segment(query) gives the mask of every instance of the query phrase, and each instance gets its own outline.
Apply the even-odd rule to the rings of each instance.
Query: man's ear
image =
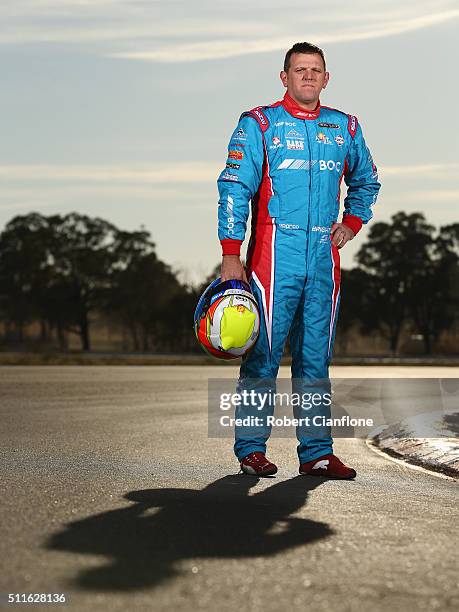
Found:
[[[287,74],[283,69],[280,73],[280,78],[284,87],[286,88],[287,86]]]
[[[325,73],[325,78],[323,88],[324,89],[326,88],[330,78],[330,74],[327,70]]]

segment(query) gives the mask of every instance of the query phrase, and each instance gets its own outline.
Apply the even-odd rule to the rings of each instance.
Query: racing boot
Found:
[[[352,479],[356,477],[356,471],[342,463],[339,458],[332,454],[328,454],[308,462],[301,464],[299,470],[300,474],[315,476],[319,476],[327,478],[342,479]]]
[[[258,476],[270,476],[276,474],[278,470],[277,466],[268,460],[266,458],[263,452],[259,451],[255,451],[243,458],[240,463],[240,467],[243,473]]]

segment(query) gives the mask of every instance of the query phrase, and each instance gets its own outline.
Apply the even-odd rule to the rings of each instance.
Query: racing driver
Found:
[[[356,117],[320,104],[319,96],[329,81],[323,50],[303,41],[296,44],[287,52],[280,78],[286,92],[282,100],[266,106],[260,106],[243,113],[229,143],[226,166],[219,176],[219,237],[222,247],[221,279],[249,280],[261,314],[260,334],[255,346],[242,361],[238,389],[272,392],[286,341],[289,337],[292,359],[292,389],[302,393],[318,392],[323,399],[330,393],[329,364],[331,357],[340,298],[340,251],[372,217],[371,206],[375,203],[380,186],[375,166]],[[330,427],[297,427],[299,470],[301,474],[349,479],[356,476],[355,470],[345,465],[334,454]],[[266,458],[266,444],[271,428],[261,425],[249,429],[236,427],[234,449],[243,473],[265,476],[277,473],[277,466]],[[240,248],[244,239],[249,211],[251,201],[252,228],[245,270],[240,258]],[[330,403],[323,400],[317,403],[310,415],[330,416]],[[348,186],[342,219],[338,222],[342,178]],[[236,418],[247,416],[247,407],[239,406],[236,410]],[[258,411],[253,402],[248,411]],[[273,414],[273,404],[268,405],[268,413]]]

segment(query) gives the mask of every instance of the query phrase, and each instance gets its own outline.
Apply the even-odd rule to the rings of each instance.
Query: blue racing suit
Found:
[[[257,299],[261,316],[260,335],[254,347],[243,360],[240,372],[239,389],[273,390],[285,344],[289,337],[292,356],[292,377],[297,391],[330,391],[328,371],[333,345],[340,295],[340,252],[331,242],[330,229],[338,217],[340,202],[340,185],[343,178],[348,188],[342,222],[356,232],[372,218],[371,206],[375,203],[380,186],[375,166],[356,117],[319,104],[314,111],[304,110],[287,93],[283,100],[268,106],[261,106],[243,113],[229,143],[227,164],[218,179],[219,197],[219,236],[224,254],[238,254],[245,235],[251,202],[252,228],[246,263],[251,288]],[[303,463],[332,452],[331,429],[327,427],[313,430],[297,426],[299,460]],[[265,451],[271,428],[262,426],[245,432],[236,428],[235,452],[239,460],[254,451]],[[316,407],[316,414],[326,416],[330,415],[330,407],[324,403]],[[244,408],[236,409],[236,418],[245,416]]]

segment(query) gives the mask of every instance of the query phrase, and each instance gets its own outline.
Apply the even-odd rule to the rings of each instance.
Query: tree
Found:
[[[80,335],[83,350],[90,350],[89,314],[99,306],[101,290],[106,286],[112,261],[111,245],[116,228],[106,221],[72,213],[63,217],[59,215],[44,217],[35,212],[25,216],[16,216],[6,227],[0,238],[0,277],[2,282],[1,305],[4,318],[15,322],[21,340],[23,327],[26,322],[37,319],[48,322],[50,326],[56,328],[62,345],[64,341],[63,332],[70,331]]]
[[[427,223],[423,215],[419,213],[408,214],[401,212],[393,216],[390,223],[376,223],[370,228],[368,240],[357,253],[356,259],[367,276],[365,290],[367,310],[362,312],[363,330],[367,333],[376,329],[389,340],[391,352],[396,354],[402,326],[408,322],[423,337],[425,352],[430,353],[432,349],[432,342],[442,331],[450,326],[453,319],[454,303],[452,279],[457,268],[459,245],[458,224],[441,228],[439,234],[435,236],[435,228]]]
[[[373,319],[371,315],[376,296],[373,276],[358,267],[350,270],[341,269],[341,275],[340,304],[339,317],[337,331],[337,339],[339,342],[339,348],[341,353],[346,353],[348,344],[351,337],[350,332],[355,328],[359,329],[362,333],[369,333],[373,328]]]
[[[0,235],[0,310],[4,321],[8,324],[14,324],[17,340],[22,341],[24,325],[38,318],[42,320],[46,318],[43,307],[43,298],[47,282],[47,266],[49,259],[49,225],[47,220],[36,212],[25,216],[18,216],[12,219]]]
[[[432,344],[439,336],[442,331],[449,328],[457,315],[458,300],[456,283],[457,279],[459,255],[459,224],[454,224],[449,226],[441,227],[438,235],[431,246],[428,259],[426,259],[423,266],[413,270],[407,292],[407,302],[409,311],[415,325],[415,329],[422,335],[425,353],[430,354],[432,350]]]
[[[75,213],[71,213],[63,217],[55,216],[49,218],[52,237],[51,251],[52,255],[49,289],[52,298],[51,316],[58,327],[80,335],[83,350],[90,350],[90,322],[89,315],[101,306],[103,293],[109,285],[109,273],[113,264],[114,257],[113,252],[114,240],[117,230],[115,226],[101,218],[93,218]]]
[[[408,316],[408,303],[413,290],[413,275],[414,271],[423,269],[430,260],[430,253],[433,247],[433,239],[434,227],[428,224],[421,213],[408,214],[401,212],[392,216],[391,223],[378,222],[371,226],[367,242],[358,251],[356,258],[362,270],[368,274],[368,286],[366,290],[371,306],[364,324],[366,332],[377,330],[388,340],[392,354],[396,354],[402,328]]]

